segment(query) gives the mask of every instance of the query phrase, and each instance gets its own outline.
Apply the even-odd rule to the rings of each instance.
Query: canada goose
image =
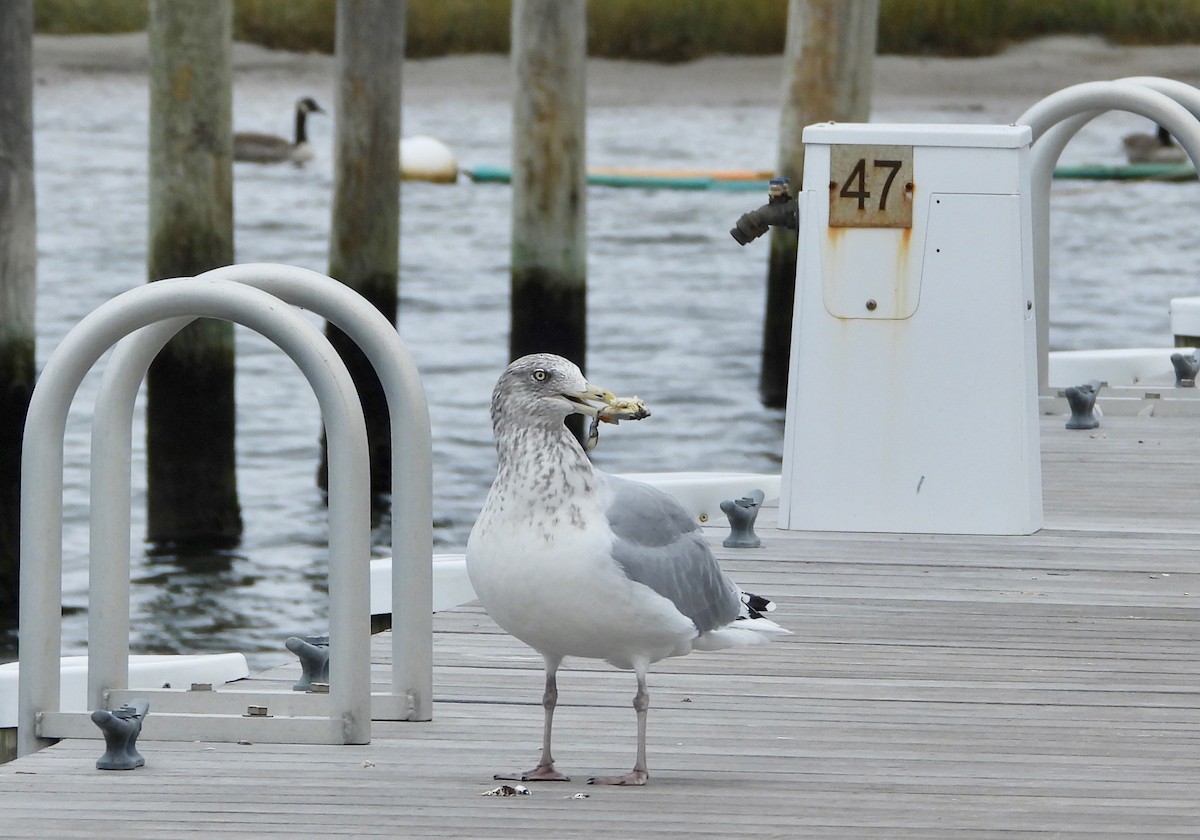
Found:
[[[1121,139],[1129,164],[1149,163],[1186,163],[1189,159],[1185,150],[1174,141],[1167,129],[1159,126],[1155,134],[1136,133],[1127,135]]]
[[[307,139],[306,122],[309,113],[326,113],[311,97],[304,97],[296,101],[294,142],[289,142],[283,137],[268,134],[248,132],[239,132],[234,135],[234,160],[259,163],[274,163],[291,162],[299,167],[313,158],[314,152]]]

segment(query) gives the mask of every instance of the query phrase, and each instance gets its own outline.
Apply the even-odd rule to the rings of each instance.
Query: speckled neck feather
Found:
[[[497,472],[483,515],[488,518],[501,517],[523,520],[530,525],[541,522],[555,526],[568,521],[583,528],[583,518],[578,502],[591,496],[596,485],[595,470],[583,449],[560,416],[527,412],[519,395],[497,389],[493,396],[491,413],[499,460]]]

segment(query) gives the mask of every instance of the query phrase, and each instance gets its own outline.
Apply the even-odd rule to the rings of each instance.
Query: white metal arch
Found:
[[[1049,318],[1049,199],[1053,170],[1066,144],[1088,122],[1106,111],[1125,110],[1145,116],[1164,126],[1174,135],[1195,165],[1200,161],[1200,91],[1179,81],[1154,77],[1130,77],[1116,81],[1083,83],[1065,88],[1040,100],[1018,117],[1016,123],[1030,125],[1034,138],[1031,154],[1032,221],[1034,228],[1034,266],[1039,388],[1048,385]]]
[[[368,446],[362,412],[351,376],[324,335],[301,316],[266,292],[228,280],[194,279],[160,282],[132,289],[96,308],[68,333],[46,363],[29,403],[22,458],[20,638],[22,667],[19,687],[18,754],[25,754],[73,732],[73,719],[81,717],[92,730],[88,716],[59,712],[59,661],[61,640],[63,443],[68,410],[83,378],[107,349],[128,333],[162,320],[205,317],[234,321],[264,334],[295,361],[313,388],[321,408],[330,447],[329,514],[331,654],[335,655],[324,723],[315,718],[282,726],[291,741],[300,729],[319,742],[364,743],[370,741],[369,599],[370,507]],[[232,738],[238,724],[228,720],[214,730],[190,720],[181,726],[187,737]]]
[[[426,398],[416,365],[392,324],[372,305],[344,284],[317,272],[293,266],[270,264],[242,264],[215,269],[198,277],[243,283],[262,289],[291,304],[313,311],[341,329],[362,349],[379,376],[388,401],[392,442],[392,544],[393,662],[391,695],[374,695],[373,719],[431,720],[432,714],[432,477],[431,432]],[[99,390],[92,427],[91,576],[88,638],[102,640],[102,648],[89,644],[89,703],[98,707],[105,689],[127,686],[128,626],[128,580],[131,428],[134,400],[149,364],[165,344],[192,319],[180,318],[149,325],[119,341],[114,350]]]

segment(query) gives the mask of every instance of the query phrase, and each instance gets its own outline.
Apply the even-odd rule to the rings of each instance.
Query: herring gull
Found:
[[[636,674],[637,755],[633,770],[623,775],[591,778],[592,784],[643,785],[648,778],[645,749],[648,696],[646,678],[650,664],[666,657],[764,642],[787,631],[760,615],[770,602],[744,593],[722,572],[697,524],[671,496],[650,486],[597,471],[563,420],[574,412],[597,419],[645,417],[613,410],[641,401],[622,400],[588,382],[576,365],[557,355],[533,354],[514,361],[500,377],[492,397],[491,414],[499,458],[496,477],[467,543],[466,562],[471,582],[485,610],[500,627],[540,653],[545,660],[544,725],[541,758],[536,768],[509,778],[527,781],[570,780],[556,769],[551,751],[552,721],[557,698],[556,671],[567,656],[601,659]]]

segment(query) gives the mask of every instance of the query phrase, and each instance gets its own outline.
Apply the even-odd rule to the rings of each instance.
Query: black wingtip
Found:
[[[741,599],[747,610],[748,615],[745,618],[762,618],[764,613],[770,612],[776,609],[776,604],[768,599],[753,593],[741,592]]]

